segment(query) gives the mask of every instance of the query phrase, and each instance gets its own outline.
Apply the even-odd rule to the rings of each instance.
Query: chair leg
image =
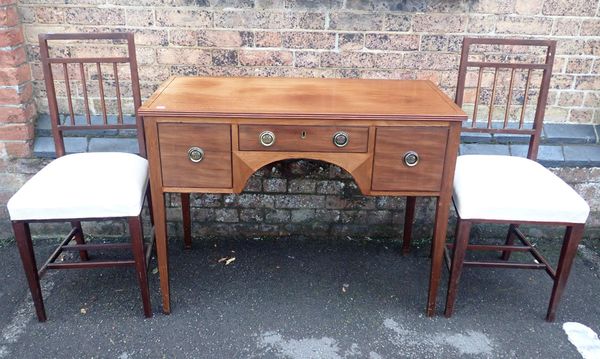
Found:
[[[78,230],[74,238],[77,244],[81,244],[79,245],[85,244],[85,241],[80,221],[72,221],[71,224],[72,228],[77,228]],[[87,261],[90,259],[89,258],[87,250],[83,250],[79,251],[80,260],[83,261]]]
[[[152,199],[151,195],[150,186],[148,185],[146,192],[147,199],[148,213],[149,211],[150,221],[151,225],[154,226],[154,218],[152,204]]]
[[[448,318],[452,316],[454,303],[455,303],[457,289],[463,266],[465,256],[467,248],[472,222],[459,219],[458,217],[457,226],[456,237],[453,250],[453,254],[448,285],[448,289],[446,301],[445,314]]]
[[[514,229],[518,228],[519,225],[515,224],[510,224],[505,243],[505,245],[509,246],[513,246],[514,242],[516,235],[514,231]],[[507,250],[503,251],[501,256],[501,260],[508,261],[510,258],[512,252]]]
[[[29,224],[25,222],[15,221],[12,225],[16,241],[21,258],[23,266],[30,290],[38,319],[41,322],[45,322],[47,318],[46,317],[39,277],[30,233]]]
[[[141,215],[137,217],[129,217],[128,222],[130,231],[132,246],[132,250],[135,263],[135,267],[140,287],[144,313],[146,317],[152,317],[152,310],[150,300],[147,271],[146,260],[144,248],[144,242]]]
[[[405,212],[405,219],[404,224],[403,235],[402,254],[405,255],[409,253],[411,244],[412,236],[412,232],[415,212],[416,202],[416,197],[412,196],[408,196],[406,199]]]
[[[550,322],[554,321],[557,308],[567,282],[569,276],[573,261],[577,252],[578,245],[583,235],[584,224],[577,224],[567,227],[565,234],[557,267],[556,276],[554,280],[554,284],[547,313],[546,320]]]
[[[190,202],[190,193],[181,193],[181,203],[183,222],[184,246],[185,249],[191,249],[191,225]]]

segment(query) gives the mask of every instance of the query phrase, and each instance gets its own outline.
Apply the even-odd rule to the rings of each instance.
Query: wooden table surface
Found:
[[[430,81],[412,80],[404,81],[349,79],[261,78],[214,78],[192,77],[171,77],[143,105],[140,110],[144,115],[186,114],[195,116],[200,115],[235,117],[269,117],[276,114],[278,118],[330,118],[334,116],[341,118],[400,119],[410,118],[414,119],[441,118],[462,121],[465,116],[461,109],[457,106]]]

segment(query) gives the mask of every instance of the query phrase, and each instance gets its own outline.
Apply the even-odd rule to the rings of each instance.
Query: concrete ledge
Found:
[[[538,161],[546,167],[600,167],[600,138],[598,134],[598,126],[573,124],[545,124],[542,133],[541,145],[539,149]],[[133,153],[139,153],[135,130],[105,130],[99,131],[83,130],[69,132],[65,138],[65,145],[68,153],[91,151],[117,151]],[[527,153],[528,136],[505,134],[492,135],[484,133],[463,132],[461,136],[460,154],[474,154],[507,155],[526,157]],[[34,153],[37,157],[50,158],[55,157],[54,146],[52,138],[50,119],[48,115],[39,115],[36,127],[36,138],[34,148]],[[135,118],[131,116],[124,116],[124,123],[135,124]],[[91,123],[102,123],[102,118],[98,116],[92,116]],[[76,116],[74,122],[84,124],[86,119],[82,116]],[[116,117],[112,116],[108,119],[108,123],[116,123]],[[500,123],[492,123],[494,127],[500,126]],[[62,121],[69,121],[63,117]]]

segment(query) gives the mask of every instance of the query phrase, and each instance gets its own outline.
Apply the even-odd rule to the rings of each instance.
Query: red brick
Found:
[[[0,105],[5,105],[9,104],[10,105],[19,104],[20,100],[18,92],[16,88],[0,88]]]
[[[0,64],[5,67],[12,66],[17,66],[26,62],[26,53],[24,47],[19,47],[11,50],[0,50]]]
[[[36,108],[33,102],[31,102],[26,105],[19,107],[0,107],[0,124],[5,123],[21,123],[26,122],[35,117],[36,113]]]
[[[16,6],[7,6],[9,7],[0,8],[0,26],[4,26],[8,27],[17,25],[19,23],[19,19],[17,11]]]
[[[0,47],[4,47],[15,46],[20,44],[24,42],[24,38],[22,30],[19,26],[18,28],[13,28],[0,30]]]
[[[8,124],[0,126],[0,140],[18,141],[21,140],[31,140],[34,135],[34,127],[32,122],[25,122],[27,123]]]
[[[2,142],[0,140],[0,157],[6,156],[10,158],[19,158],[30,157],[32,153],[32,147],[30,141],[24,141]]]
[[[17,105],[25,102],[29,102],[32,97],[32,86],[30,82],[21,88],[0,88],[0,105]]]
[[[29,65],[26,63],[18,67],[4,68],[0,68],[0,86],[10,86],[19,85],[26,82],[31,80],[31,74],[30,70]]]

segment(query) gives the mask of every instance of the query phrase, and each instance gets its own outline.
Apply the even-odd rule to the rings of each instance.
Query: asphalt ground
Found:
[[[213,240],[195,241],[193,250],[183,250],[181,241],[170,241],[172,314],[164,315],[161,310],[156,260],[150,263],[150,281],[154,318],[144,318],[136,279],[131,268],[54,271],[42,279],[48,322],[37,322],[15,243],[0,246],[0,281],[0,358],[371,358],[581,358],[576,349],[568,340],[562,328],[564,322],[577,321],[600,333],[599,264],[593,252],[577,256],[555,323],[544,322],[552,281],[543,271],[465,269],[453,318],[447,319],[442,315],[447,275],[445,270],[438,298],[437,315],[431,319],[424,315],[428,284],[429,262],[427,245],[417,245],[407,257],[399,255],[397,242],[348,240],[322,241],[294,238],[283,239]],[[55,244],[44,241],[36,243],[38,259],[50,253]],[[544,241],[540,245],[545,252],[558,253],[558,243]],[[227,266],[221,258],[234,258]]]

